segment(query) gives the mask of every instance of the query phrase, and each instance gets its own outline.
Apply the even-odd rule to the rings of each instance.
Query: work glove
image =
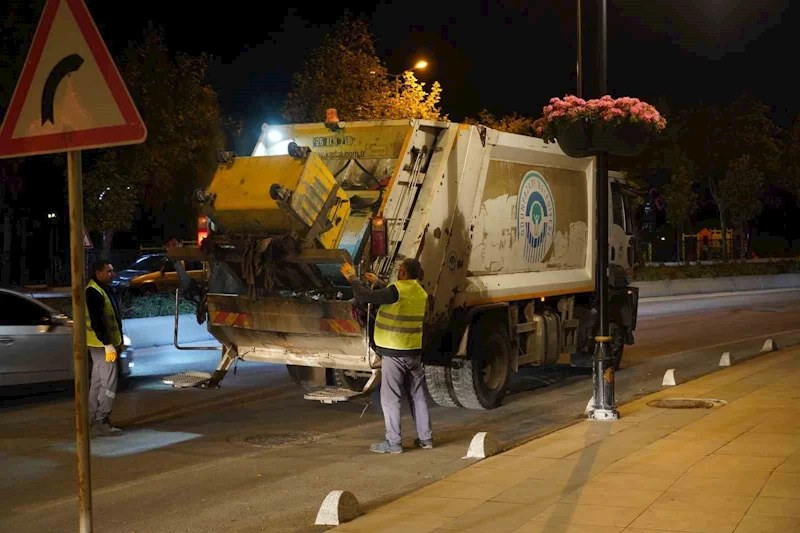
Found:
[[[364,278],[370,285],[374,287],[378,282],[379,281],[376,275],[372,273],[365,273]]]
[[[351,264],[347,263],[343,263],[340,271],[345,278],[349,281],[357,277],[355,270]]]
[[[118,356],[117,349],[112,345],[109,344],[104,346],[105,350],[106,360],[107,363],[112,363],[116,361]]]

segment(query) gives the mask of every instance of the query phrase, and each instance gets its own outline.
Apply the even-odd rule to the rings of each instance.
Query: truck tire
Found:
[[[507,391],[511,374],[511,348],[508,332],[505,326],[497,321],[488,317],[479,319],[471,335],[468,354],[487,354],[484,360],[470,359],[465,361],[457,368],[450,369],[451,379],[456,401],[465,408],[476,410],[489,410],[499,406]]]
[[[369,378],[355,378],[346,374],[347,371],[342,369],[334,369],[334,379],[336,387],[345,388],[349,390],[362,392],[367,383]]]
[[[620,367],[625,345],[624,338],[623,329],[615,323],[610,323],[609,327],[610,335],[612,338],[610,345],[611,352],[614,363],[614,372],[618,371]]]
[[[441,366],[433,366],[425,365],[424,367],[427,387],[429,394],[436,404],[445,407],[460,407],[453,397],[448,382],[449,367]]]

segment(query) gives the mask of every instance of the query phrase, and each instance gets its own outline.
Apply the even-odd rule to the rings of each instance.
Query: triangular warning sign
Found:
[[[141,143],[145,140],[147,133],[145,126],[98,30],[83,0],[47,0],[19,80],[0,131],[0,158],[49,153]]]
[[[93,248],[93,244],[87,231],[84,227],[83,234],[83,244],[84,248],[91,249]]]

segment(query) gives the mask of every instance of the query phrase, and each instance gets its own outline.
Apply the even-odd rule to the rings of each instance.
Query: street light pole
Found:
[[[609,301],[608,274],[609,265],[608,212],[608,153],[600,152],[597,156],[597,177],[596,182],[597,192],[597,269],[596,274],[597,282],[596,291],[599,307],[599,331],[595,339],[595,350],[593,360],[594,405],[589,417],[596,420],[615,420],[619,419],[615,398],[613,357],[610,352]],[[599,0],[598,65],[598,97],[605,95],[608,89],[607,84],[607,0]]]
[[[582,23],[581,4],[581,0],[577,0],[577,95],[580,99],[583,97],[583,79],[582,56]]]

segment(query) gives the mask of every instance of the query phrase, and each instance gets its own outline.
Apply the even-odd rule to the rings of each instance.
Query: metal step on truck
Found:
[[[429,393],[439,405],[484,410],[500,405],[512,374],[522,367],[562,364],[590,368],[598,322],[595,301],[595,158],[574,159],[565,155],[557,144],[474,125],[418,120],[340,122],[335,118],[319,123],[264,126],[260,140],[249,158],[221,151],[219,167],[208,189],[195,191],[192,200],[198,207],[198,246],[172,247],[167,253],[181,273],[180,260],[201,260],[205,266],[202,284],[182,277],[183,296],[197,302],[197,318],[222,345],[222,357],[214,374],[191,372],[163,378],[173,385],[216,389],[235,360],[284,364],[293,380],[306,388],[305,398],[330,403],[368,394],[380,383],[381,358],[375,353],[372,338],[376,309],[355,303],[350,287],[339,271],[343,262],[352,262],[360,276],[371,271],[384,281],[393,281],[403,258],[418,258],[423,268],[422,284],[429,296],[425,321],[423,357]],[[618,368],[625,345],[634,343],[639,290],[629,284],[635,250],[630,199],[622,175],[612,172],[609,189],[611,330],[613,355]]]

